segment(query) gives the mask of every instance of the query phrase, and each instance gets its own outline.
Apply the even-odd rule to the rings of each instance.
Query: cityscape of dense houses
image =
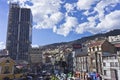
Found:
[[[55,65],[56,67],[55,62],[59,61],[58,62],[62,60],[64,62],[66,62],[66,65],[61,68],[63,71],[67,70],[68,72],[72,72],[74,74],[79,74],[80,79],[85,79],[85,77],[86,73],[95,72],[101,75],[103,80],[120,80],[119,73],[120,75],[120,35],[116,35],[118,36],[110,36],[107,38],[98,38],[94,40],[88,41],[84,43],[80,44],[74,44],[73,47],[68,49],[69,50],[68,52],[64,52],[58,48],[59,49],[53,49],[55,50],[49,49],[47,50],[41,54],[43,63],[42,64],[50,63]],[[31,56],[31,58],[32,58],[36,59],[35,61],[37,61],[37,55],[36,58]],[[36,48],[36,50],[40,48]],[[62,69],[63,68],[65,69]]]
[[[103,80],[120,80],[120,35],[104,37],[99,37],[92,40],[88,40],[83,42],[84,43],[76,43],[78,42],[69,45],[65,44],[60,45],[53,48],[51,47],[45,47],[47,48],[39,47],[31,47],[32,40],[32,15],[30,9],[24,8],[20,8],[19,5],[15,4],[10,4],[9,16],[8,23],[8,27],[6,45],[6,49],[0,50],[0,79],[2,79],[6,77],[8,77],[12,79],[16,77],[16,78],[20,78],[21,74],[21,72],[24,73],[33,73],[38,74],[42,72],[40,71],[51,71],[55,74],[59,73],[70,74],[74,77],[76,77],[80,79],[81,80],[86,80],[86,76],[98,74],[102,79]],[[4,74],[10,74],[8,75],[2,75]]]
[[[16,64],[16,65],[21,63],[21,66],[27,64],[27,69],[29,64],[33,72],[39,72],[38,67],[40,70],[45,68],[45,67],[42,66],[47,66],[46,68],[49,69],[53,66],[54,66],[54,70],[59,70],[62,72],[67,73],[71,72],[74,76],[77,75],[78,75],[77,77],[84,80],[85,78],[86,73],[94,72],[97,73],[102,76],[102,80],[120,80],[120,76],[119,78],[120,72],[120,35],[116,35],[118,36],[111,36],[103,38],[97,38],[93,40],[87,41],[86,42],[77,44],[77,43],[72,45],[72,47],[70,47],[66,45],[62,45],[58,47],[54,48],[49,48],[44,50],[43,51],[41,47],[32,47],[29,52],[29,60],[28,62],[19,60],[18,62],[11,59],[7,50],[5,49],[0,51],[0,57],[1,55],[0,62],[0,72],[3,73],[2,69],[4,61],[7,60],[11,61],[13,63],[10,65]],[[9,70],[9,71],[13,72],[13,70]],[[6,58],[4,57],[7,56]]]

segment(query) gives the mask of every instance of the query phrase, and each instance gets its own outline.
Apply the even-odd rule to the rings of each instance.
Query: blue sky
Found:
[[[120,4],[120,0],[11,0],[11,2],[18,2],[22,8],[23,7],[31,8],[33,16],[33,32],[32,45],[43,45],[60,42],[65,42],[74,40],[78,39],[82,37],[88,36],[99,33],[103,32],[107,32],[107,31],[120,28]],[[0,43],[0,49],[5,47],[6,39],[7,24],[8,20],[7,21],[8,16],[8,12],[9,8],[8,5],[10,0],[0,0]]]

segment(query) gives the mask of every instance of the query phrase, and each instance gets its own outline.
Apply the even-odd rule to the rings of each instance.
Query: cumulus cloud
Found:
[[[60,34],[66,36],[70,33],[69,32],[73,30],[78,24],[77,18],[75,17],[66,16],[66,18],[65,23],[61,25],[59,29],[58,28],[56,32],[58,33],[56,34]]]
[[[85,32],[85,28],[88,26],[88,22],[84,22],[86,23],[79,24],[75,31],[80,34],[84,33]]]
[[[86,31],[96,34],[95,33],[103,32],[115,29],[120,29],[120,24],[119,26],[120,18],[120,10],[117,10],[110,13],[111,14],[105,15],[105,17],[101,20],[103,21],[99,21],[101,22],[97,24],[96,20],[99,19],[98,16],[93,17],[89,17],[88,20],[89,21],[81,24],[78,24],[80,25],[76,28],[76,32],[80,34],[81,34]]]
[[[33,16],[33,20],[35,24],[33,25],[35,29],[52,29],[53,31],[54,32],[61,35],[66,36],[72,31],[74,31],[79,34],[83,34],[85,32],[98,33],[96,32],[106,31],[112,29],[119,28],[119,20],[120,22],[119,12],[120,10],[115,11],[111,11],[111,9],[115,7],[119,2],[120,4],[120,0],[78,0],[77,2],[71,3],[67,3],[67,0],[8,0],[8,2],[9,4],[9,1],[16,2],[18,2],[22,7],[26,7],[31,8]],[[67,15],[74,12],[78,12],[84,16],[78,17],[82,20],[87,19],[87,21],[80,22],[77,16],[73,14],[74,15]],[[65,11],[63,12],[62,13],[61,8],[65,8]],[[31,3],[32,4],[27,4],[27,3]],[[105,13],[106,11],[107,13],[107,14]],[[64,2],[64,6],[63,4]]]
[[[58,23],[62,20],[63,16],[63,15],[59,10],[61,6],[60,3],[61,5],[61,1],[59,0],[40,0],[42,1],[36,0],[32,0],[31,2],[33,3],[33,7],[32,5],[31,8],[33,15],[34,23],[35,21],[36,25],[34,25],[34,29],[35,28],[39,29],[37,28],[41,29],[45,28],[44,29],[52,28]]]
[[[105,16],[105,18],[101,21],[102,22],[98,24],[96,28],[97,28],[97,30],[101,31],[105,31],[113,29],[118,29],[119,28],[120,30],[120,10],[115,10],[117,11],[112,12],[109,14]]]
[[[12,2],[17,2],[21,5],[19,6],[31,8],[33,16],[33,20],[36,25],[34,25],[34,28],[40,28],[38,29],[47,28],[53,28],[53,26],[54,26],[61,21],[63,17],[62,16],[63,14],[58,10],[60,10],[62,1],[60,0],[12,0]],[[25,4],[28,2],[29,2],[33,4],[34,5]]]
[[[8,3],[19,3],[21,7],[25,7],[26,6],[26,2],[30,2],[32,0],[8,0]]]
[[[35,47],[37,47],[38,49],[39,45],[32,45],[33,49]]]
[[[5,45],[4,42],[0,42],[0,49],[5,49]]]
[[[75,3],[71,4],[70,3],[66,3],[64,6],[67,12],[71,12],[75,10],[73,9],[77,6],[76,5]]]
[[[120,3],[120,0],[110,0],[112,1],[106,0],[102,0],[96,5],[97,6],[93,9],[98,12],[99,18],[101,22],[104,18],[105,16],[105,8],[108,6],[112,5],[117,5],[117,3]],[[113,7],[114,7],[115,6],[113,6]]]
[[[63,14],[60,12],[55,12],[57,13],[53,13],[51,16],[45,15],[44,14],[44,18],[43,21],[39,22],[35,25],[33,26],[38,29],[43,29],[54,28],[55,25],[60,22],[63,18]]]
[[[87,31],[87,32],[96,33],[104,31],[109,31],[107,30],[115,29],[119,28],[119,20],[120,22],[119,16],[119,12],[120,10],[111,12],[110,9],[115,7],[119,2],[120,4],[120,0],[110,0],[112,1],[106,0],[98,0],[100,1],[95,4],[97,5],[93,7],[93,11],[89,12],[91,11],[89,11],[91,7],[90,5],[95,3],[94,2],[94,1],[89,3],[87,6],[87,2],[85,2],[86,6],[85,4],[86,7],[83,7],[83,9],[81,4],[79,9],[82,9],[86,11],[82,13],[86,16],[87,16],[87,20],[89,21],[85,22],[84,22],[80,24],[79,25],[76,29],[76,32],[80,34],[81,34]],[[89,15],[93,14],[95,15],[93,16],[89,16]],[[107,14],[105,14],[105,11],[109,13]],[[96,13],[98,14],[95,14]]]
[[[77,8],[81,10],[87,10],[91,8],[94,3],[95,5],[96,1],[100,1],[98,0],[78,0],[77,4]]]

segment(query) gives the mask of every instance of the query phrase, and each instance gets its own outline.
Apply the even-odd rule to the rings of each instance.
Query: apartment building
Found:
[[[119,65],[117,54],[113,54],[115,55],[108,53],[103,53],[103,68],[102,66],[103,72],[103,80],[120,80],[120,75],[119,77],[120,73],[120,63]]]
[[[88,63],[89,68],[89,72],[96,72],[100,74],[102,74],[102,56],[104,52],[108,52],[112,54],[115,53],[115,48],[111,43],[106,40],[99,40],[95,41],[91,41],[89,44],[88,42],[88,54],[89,58],[88,59],[89,63],[88,61],[89,65]]]
[[[75,53],[75,59],[76,63],[75,61],[76,64],[75,69],[76,73],[77,73],[81,74],[79,75],[80,79],[84,79],[85,76],[84,75],[88,70],[88,65],[87,67],[88,63],[88,60],[87,62],[88,57],[87,52],[87,48],[86,44],[74,44],[73,46],[73,50]]]

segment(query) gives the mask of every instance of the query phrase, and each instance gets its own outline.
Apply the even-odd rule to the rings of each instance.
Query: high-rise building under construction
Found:
[[[31,46],[32,40],[32,14],[30,9],[28,8],[21,8],[18,4],[10,3],[9,10],[8,22],[7,37],[6,44],[6,48],[8,51],[11,58],[15,60],[24,60],[28,61],[28,57],[29,53],[28,52]]]

